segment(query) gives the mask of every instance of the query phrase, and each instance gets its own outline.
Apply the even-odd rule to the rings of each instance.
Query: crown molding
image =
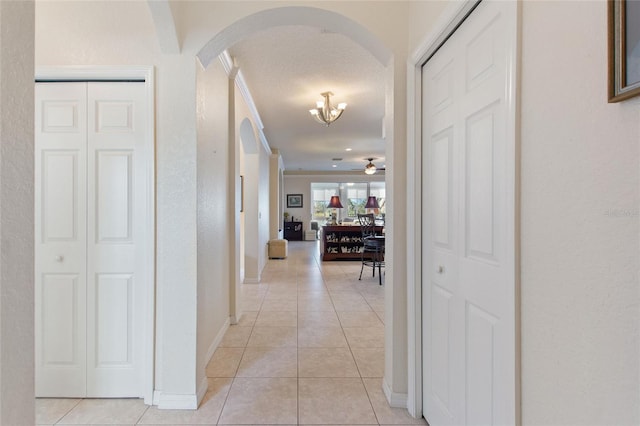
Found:
[[[219,57],[225,71],[230,79],[233,79],[242,97],[247,105],[253,121],[258,131],[259,138],[265,150],[269,155],[272,152],[263,130],[264,126],[252,96],[241,71],[234,58],[230,55],[228,51],[225,49]]]

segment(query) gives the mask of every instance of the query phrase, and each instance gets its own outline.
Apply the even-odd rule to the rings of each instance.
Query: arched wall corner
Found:
[[[249,117],[241,118],[238,134],[241,147],[240,173],[244,176],[239,195],[244,216],[241,220],[241,263],[243,267],[243,273],[241,273],[241,282],[245,284],[255,284],[260,282],[260,258],[259,247],[261,247],[260,238],[260,207],[259,203],[260,195],[259,187],[260,173],[259,167],[260,161],[259,142],[256,136],[255,128]]]
[[[205,68],[226,49],[249,35],[274,27],[288,25],[306,25],[321,28],[347,36],[372,54],[382,65],[387,66],[392,62],[392,52],[385,46],[366,28],[360,24],[338,13],[322,9],[310,7],[282,7],[280,8],[268,9],[242,18],[220,32],[215,36],[198,52],[197,57]]]
[[[242,144],[245,154],[258,154],[258,143],[255,134],[253,126],[249,118],[244,118],[240,125],[239,132],[240,140]]]

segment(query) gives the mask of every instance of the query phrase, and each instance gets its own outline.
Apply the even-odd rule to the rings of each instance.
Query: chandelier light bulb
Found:
[[[332,107],[330,103],[330,97],[334,94],[331,92],[324,92],[320,94],[322,95],[325,100],[316,102],[317,108],[309,110],[310,114],[320,123],[328,126],[340,117],[346,108],[347,104],[345,103],[339,103],[337,107]]]

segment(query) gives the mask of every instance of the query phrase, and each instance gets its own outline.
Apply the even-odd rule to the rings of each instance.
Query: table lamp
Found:
[[[338,209],[339,208],[343,208],[342,204],[341,204],[339,196],[335,195],[333,196],[332,196],[327,207],[330,208]],[[333,215],[332,213],[332,218],[331,225],[337,225],[337,220],[336,222],[337,216],[335,209]]]
[[[379,209],[379,205],[376,197],[374,196],[369,196],[367,202],[365,206],[365,209]]]

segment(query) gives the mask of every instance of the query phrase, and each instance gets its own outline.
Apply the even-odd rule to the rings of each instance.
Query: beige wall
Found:
[[[615,104],[607,104],[607,27],[606,2],[523,2],[522,83],[522,186],[522,347],[523,417],[526,424],[640,424],[639,325],[639,182],[640,103],[636,100]]]
[[[435,24],[436,24],[442,13],[446,11],[451,2],[447,0],[441,0],[439,1],[414,1],[410,2],[409,24],[409,53],[410,55],[423,43]]]
[[[35,425],[34,404],[34,274],[33,255],[34,251],[33,158],[34,85],[33,80],[34,65],[32,52],[34,43],[34,3],[30,1],[18,2],[0,2],[0,224],[0,425]]]
[[[197,178],[198,200],[198,250],[197,346],[196,381],[200,387],[199,392],[207,388],[205,368],[213,352],[221,339],[229,320],[229,266],[230,258],[227,241],[230,241],[232,233],[225,220],[219,218],[225,218],[229,207],[227,194],[228,188],[228,179],[226,168],[229,150],[227,124],[229,115],[228,104],[228,88],[230,81],[219,60],[204,71],[198,64],[198,141]]]

